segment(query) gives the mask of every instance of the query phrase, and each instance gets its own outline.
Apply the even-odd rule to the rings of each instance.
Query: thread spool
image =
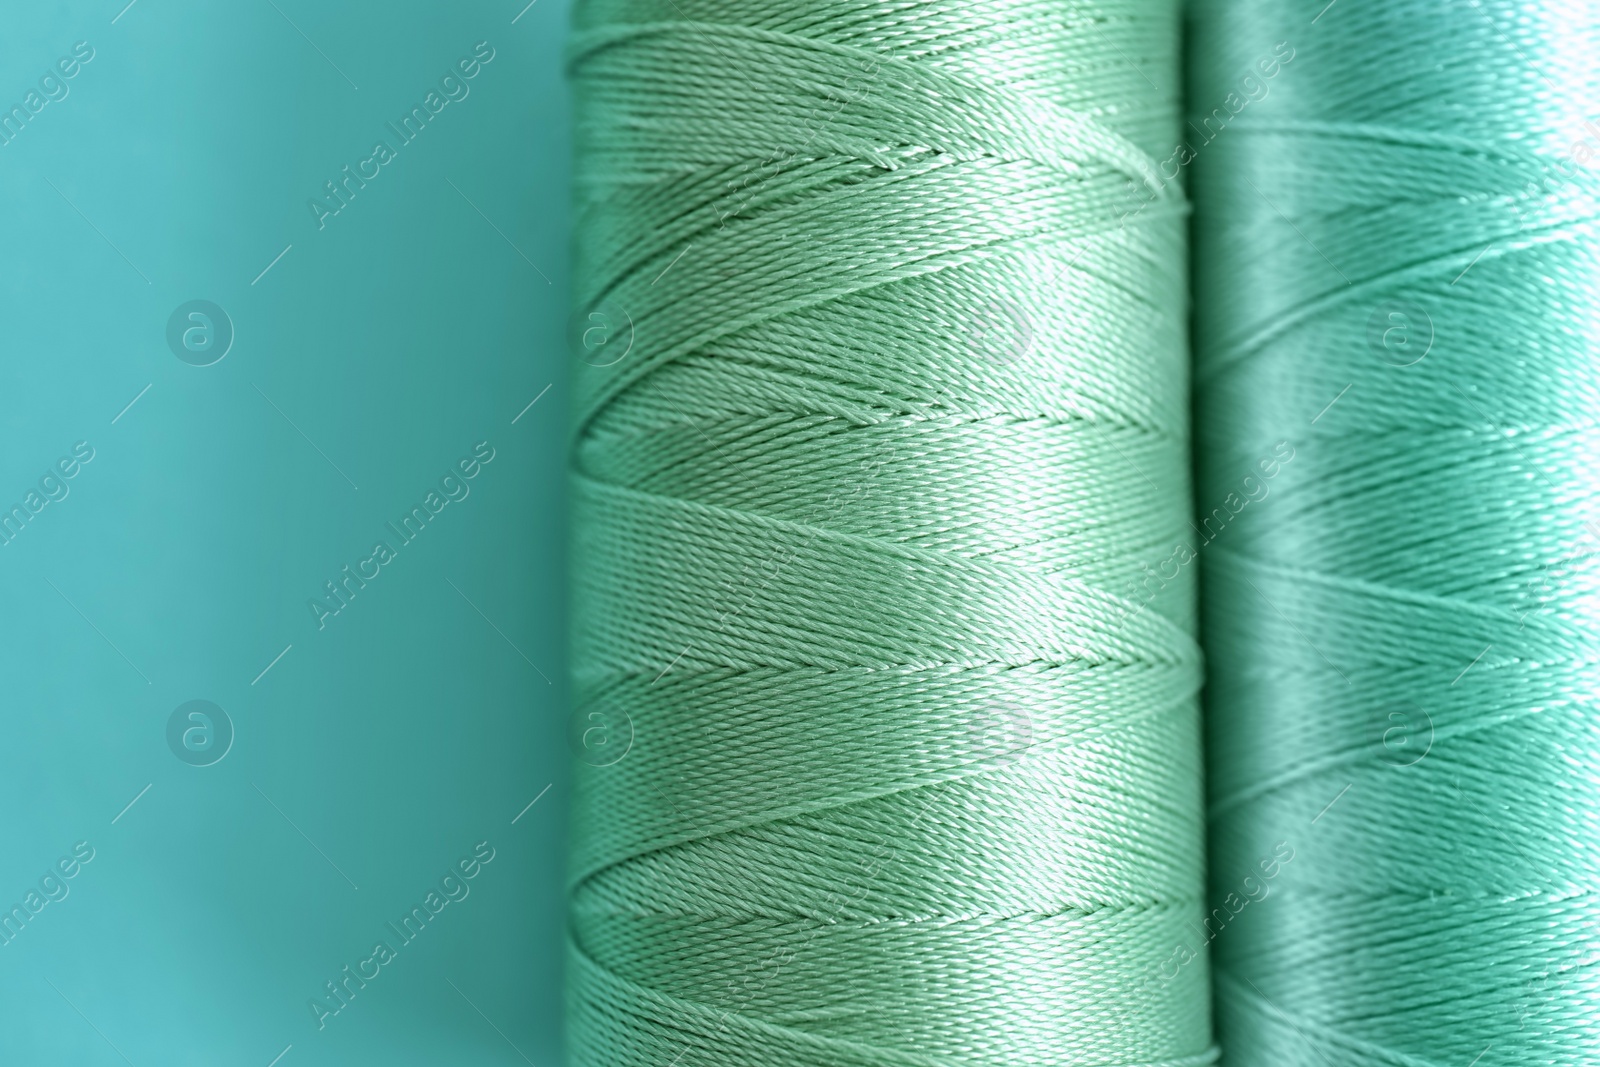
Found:
[[[1252,880],[1267,891],[1212,932],[1220,1038],[1228,1064],[1544,1064],[1590,1062],[1599,1033],[1596,879],[1599,738],[1594,725],[1599,557],[1590,467],[1598,440],[1593,333],[1600,279],[1594,228],[1600,139],[1585,124],[1600,86],[1596,12],[1585,5],[1344,0],[1321,11],[1248,0],[1204,3],[1195,14],[1196,381],[1201,520],[1215,529],[1204,556],[1213,902]],[[1269,79],[1255,63],[1282,42],[1295,56]]]
[[[570,881],[569,1046],[574,1064],[1202,1064],[1212,1059],[1206,972],[1177,951],[1199,914],[1201,833],[1193,567],[1176,555],[1188,518],[1184,196],[1156,172],[1156,151],[1177,135],[1175,7],[996,0],[924,3],[593,0],[579,3],[570,53],[577,105],[576,413],[573,586],[577,769]]]

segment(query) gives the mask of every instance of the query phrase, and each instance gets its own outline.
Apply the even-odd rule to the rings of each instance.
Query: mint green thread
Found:
[[[1197,446],[1203,507],[1280,439],[1298,450],[1270,491],[1204,548],[1212,895],[1216,899],[1282,841],[1297,854],[1269,892],[1210,937],[1224,1062],[1241,1066],[1593,1064],[1600,1041],[1600,732],[1596,728],[1600,535],[1594,498],[1598,413],[1594,323],[1600,319],[1596,173],[1576,157],[1600,96],[1600,18],[1592,4],[1341,0],[1325,8],[1241,0],[1207,0],[1195,10],[1195,109],[1221,101],[1257,57],[1285,41],[1297,55],[1264,99],[1226,122],[1195,160]]]
[[[1185,199],[1155,172],[1156,153],[1178,133],[1175,5],[986,0],[905,4],[731,0],[579,0],[569,52],[576,99],[577,355],[573,549],[573,673],[579,737],[626,737],[602,754],[579,745],[570,865],[569,1042],[571,1063],[610,1067],[698,1065],[1200,1065],[1211,1061],[1208,976],[1197,966],[1165,978],[1159,967],[1198,916],[1202,865],[1194,569],[1154,575],[1188,531]]]

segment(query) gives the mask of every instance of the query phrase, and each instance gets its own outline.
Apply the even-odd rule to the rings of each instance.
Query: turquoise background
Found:
[[[6,354],[0,362],[0,505],[17,504],[56,460],[87,440],[95,456],[0,552],[4,695],[0,699],[0,907],[16,904],[81,840],[95,855],[0,953],[0,1064],[139,1065],[552,1064],[558,1056],[564,765],[561,544],[567,231],[567,102],[558,59],[567,17],[563,2],[315,4],[309,0],[98,0],[9,6],[0,18],[0,103],[9,108],[81,40],[95,55],[0,153],[0,273]],[[320,630],[307,602],[347,563],[354,567],[477,441],[496,451],[469,488]],[[378,940],[481,840],[496,852],[468,886],[321,1030],[307,1003]],[[481,40],[496,57],[321,230],[307,202],[352,164]],[[165,341],[168,316],[194,298],[221,305],[237,333],[224,359],[201,368],[178,359]],[[219,704],[237,731],[226,757],[207,767],[182,763],[166,742],[168,716],[194,698]]]

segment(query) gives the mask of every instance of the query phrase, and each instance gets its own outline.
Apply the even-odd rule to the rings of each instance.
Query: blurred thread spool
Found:
[[[1600,1041],[1599,859],[1600,539],[1595,484],[1600,259],[1594,235],[1600,134],[1587,114],[1600,100],[1600,14],[1592,4],[1343,0],[1320,10],[1254,0],[1207,0],[1197,9],[1190,133],[1196,178],[1197,434],[1205,589],[1211,813],[1212,944],[1223,1060],[1233,1065],[1593,1064]],[[1265,893],[1235,911],[1221,903],[1249,877]]]
[[[900,4],[755,0],[580,0],[570,52],[576,99],[577,305],[570,338],[579,361],[573,545],[575,811],[570,869],[569,1052],[579,1065],[1196,1065],[1213,1059],[1204,965],[1165,967],[1198,918],[1202,871],[1194,569],[1180,551],[1189,515],[1184,195],[1155,165],[1178,129],[1176,5],[968,0]]]

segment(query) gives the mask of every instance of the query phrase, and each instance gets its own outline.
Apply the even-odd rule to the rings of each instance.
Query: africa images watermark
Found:
[[[29,89],[20,102],[0,111],[0,148],[8,146],[34,117],[40,114],[48,104],[66,99],[70,92],[69,82],[81,72],[82,67],[95,58],[95,49],[85,40],[74,43],[70,56],[63,56],[38,79],[38,89]]]
[[[73,845],[71,856],[62,856],[52,867],[48,868],[39,880],[37,889],[30,888],[19,903],[0,913],[0,947],[7,946],[19,935],[28,923],[36,918],[49,903],[63,901],[70,892],[69,881],[80,873],[82,867],[94,859],[95,851],[88,841],[79,841]]]
[[[349,164],[342,165],[338,179],[324,182],[324,194],[308,199],[308,206],[320,230],[326,229],[326,220],[341,213],[355,199],[357,192],[381,174],[382,168],[398,157],[398,151],[419,136],[428,123],[452,102],[464,101],[470,93],[470,82],[497,54],[487,41],[480,41],[474,47],[471,55],[458,60],[452,68],[440,77],[437,90],[429,89],[420,105],[415,103],[397,122],[385,123],[396,142],[392,147],[385,138],[375,142],[368,157],[358,161],[353,169]]]
[[[340,614],[366,585],[380,576],[383,568],[398,558],[398,551],[416,539],[433,519],[451,503],[465,500],[470,493],[470,483],[497,454],[488,440],[475,444],[471,455],[462,458],[439,479],[439,489],[429,489],[420,504],[414,506],[400,518],[398,526],[392,521],[385,524],[396,542],[392,547],[386,539],[375,542],[368,557],[357,561],[353,570],[350,564],[343,565],[337,580],[324,581],[325,598],[312,597],[306,602],[319,630],[325,629],[327,619]]]
[[[462,858],[439,879],[437,888],[430,888],[419,904],[414,904],[398,921],[386,923],[387,935],[375,942],[368,956],[358,960],[354,967],[346,963],[336,978],[325,982],[325,994],[309,998],[308,1005],[319,1030],[325,1029],[327,1019],[338,1015],[349,1006],[359,991],[382,974],[382,969],[398,959],[399,951],[416,939],[434,918],[439,916],[450,903],[464,901],[470,893],[470,883],[496,855],[494,848],[485,840],[476,844],[471,855]]]
[[[1166,183],[1176,181],[1183,169],[1198,157],[1200,150],[1214,141],[1231,120],[1241,114],[1251,103],[1265,100],[1270,92],[1270,83],[1296,56],[1295,50],[1287,41],[1276,44],[1271,55],[1262,57],[1239,80],[1236,91],[1227,92],[1222,104],[1200,118],[1200,125],[1189,119],[1188,126],[1200,136],[1193,141],[1185,140],[1177,143],[1171,155],[1157,164],[1154,181],[1128,182],[1127,195],[1140,202],[1122,215],[1124,226],[1129,216],[1135,216],[1157,200]]]
[[[1269,483],[1297,454],[1289,441],[1280,441],[1274,448],[1273,455],[1257,461],[1260,478],[1253,472],[1242,478],[1237,489],[1226,494],[1222,503],[1201,518],[1200,525],[1190,525],[1201,537],[1196,543],[1178,542],[1171,554],[1153,568],[1147,563],[1141,564],[1144,574],[1142,581],[1130,581],[1128,595],[1121,600],[1122,614],[1118,626],[1142,613],[1172,581],[1177,579],[1183,567],[1199,558],[1199,550],[1211,544],[1250,503],[1264,501],[1270,493]]]
[[[1294,848],[1283,840],[1273,846],[1273,855],[1258,862],[1259,878],[1253,871],[1241,879],[1239,890],[1227,892],[1220,906],[1213,908],[1197,926],[1191,919],[1186,925],[1195,935],[1194,940],[1180,943],[1167,958],[1156,967],[1160,980],[1167,981],[1177,977],[1183,967],[1200,957],[1201,952],[1251,903],[1259,903],[1270,895],[1271,889],[1269,884],[1296,855]]]
[[[69,483],[95,456],[95,449],[85,440],[74,443],[71,456],[62,456],[38,478],[37,489],[30,487],[19,502],[7,508],[0,506],[0,547],[8,546],[36,516],[43,512],[50,503],[64,500],[70,493]]]

